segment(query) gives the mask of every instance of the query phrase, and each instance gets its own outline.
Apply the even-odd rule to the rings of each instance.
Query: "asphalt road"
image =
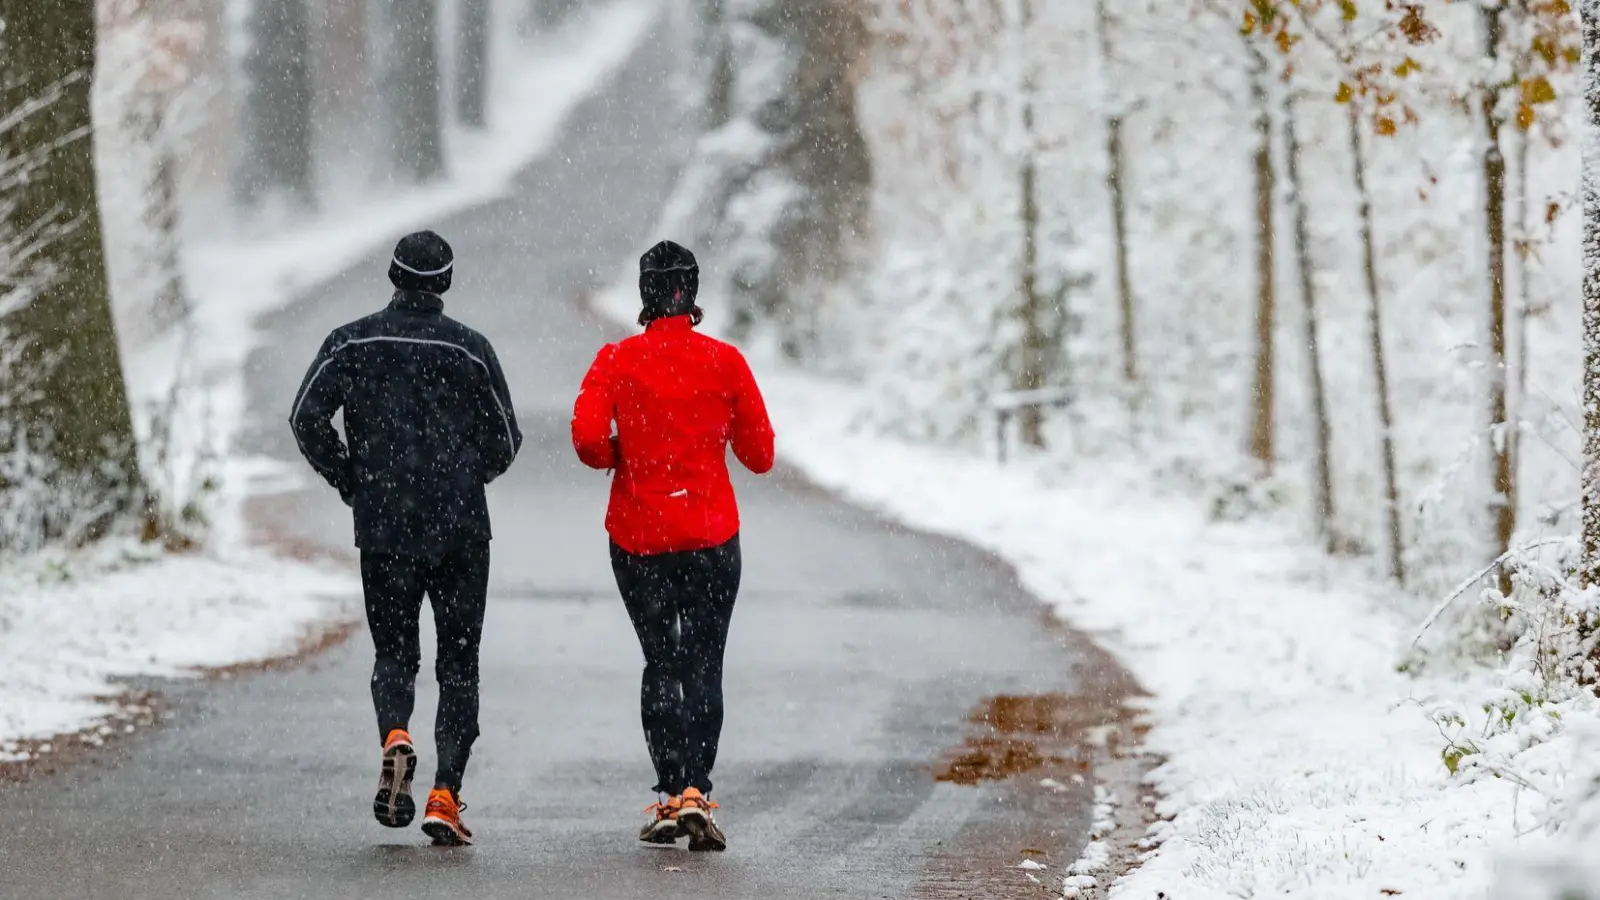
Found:
[[[1020,782],[966,786],[935,781],[932,767],[969,732],[968,714],[990,695],[1078,691],[1099,663],[1079,637],[1052,626],[1003,565],[965,546],[904,531],[809,487],[792,472],[737,480],[745,519],[746,582],[734,620],[727,670],[728,716],[716,783],[731,850],[715,856],[641,847],[633,840],[652,781],[636,711],[640,654],[611,579],[601,525],[608,482],[575,462],[566,437],[571,398],[595,349],[618,333],[578,306],[575,296],[610,279],[650,235],[686,136],[669,93],[670,41],[648,41],[615,80],[576,112],[560,145],[522,178],[515,198],[435,224],[458,248],[458,277],[446,310],[491,336],[503,361],[528,440],[516,467],[492,487],[494,573],[483,654],[483,729],[463,792],[480,844],[469,850],[433,850],[419,831],[386,831],[369,817],[378,755],[367,690],[371,645],[363,632],[298,668],[166,689],[174,718],[95,763],[0,790],[0,898],[653,898],[691,893],[706,898],[1039,896],[1014,866],[1029,843],[1058,867],[1081,844],[1088,802],[1083,788],[1041,797]],[[328,329],[377,308],[389,298],[381,253],[265,323],[270,339],[251,364],[252,448],[299,462],[284,421],[301,374]],[[349,515],[330,490],[309,489],[262,503],[260,520],[283,537],[348,552]],[[431,774],[431,652],[425,658],[415,733]]]

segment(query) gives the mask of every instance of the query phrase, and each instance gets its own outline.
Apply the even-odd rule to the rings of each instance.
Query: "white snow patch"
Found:
[[[117,680],[133,677],[186,677],[204,668],[261,660],[291,652],[323,622],[354,610],[339,599],[359,590],[353,579],[336,577],[309,566],[281,562],[252,551],[174,555],[132,542],[108,542],[83,551],[41,553],[0,570],[0,697],[0,761],[14,761],[25,757],[15,742],[78,731],[110,713],[121,689]]]

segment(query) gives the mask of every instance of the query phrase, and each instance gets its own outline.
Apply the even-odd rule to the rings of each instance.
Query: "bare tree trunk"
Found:
[[[481,128],[486,125],[488,62],[489,0],[461,0],[458,17],[456,88],[456,107],[459,120],[468,127]]]
[[[1037,163],[1033,80],[1030,65],[1025,59],[1022,92],[1022,119],[1023,141],[1020,178],[1022,238],[1023,242],[1019,286],[1023,332],[1020,349],[1021,357],[1015,387],[1023,392],[1044,387],[1049,349],[1043,320],[1048,302],[1039,291],[1038,241],[1040,216],[1037,192]],[[1019,417],[1020,439],[1026,446],[1044,448],[1042,406],[1030,405],[1022,408]],[[1022,0],[1019,34],[1026,36],[1032,24],[1032,0]]]
[[[25,345],[23,364],[39,376],[37,397],[23,407],[25,433],[59,465],[50,487],[77,508],[68,512],[91,517],[85,536],[92,537],[143,502],[132,423],[109,296],[103,251],[92,138],[90,91],[96,59],[96,14],[93,0],[0,0],[0,110],[15,110],[64,83],[60,98],[0,134],[6,154],[14,159],[32,155],[39,166],[15,187],[13,220],[24,228],[55,221],[54,240],[45,252],[55,274],[31,303],[6,317],[6,325]]]
[[[1254,157],[1257,228],[1257,283],[1256,358],[1251,436],[1251,455],[1262,464],[1264,472],[1270,473],[1275,462],[1275,422],[1274,346],[1276,305],[1274,264],[1275,246],[1274,210],[1276,185],[1272,156],[1271,114],[1268,104],[1266,61],[1257,56],[1252,77],[1252,96],[1257,144]]]
[[[731,41],[726,29],[726,17],[723,0],[703,0],[703,12],[705,23],[702,36],[701,51],[711,59],[710,72],[706,106],[706,128],[716,129],[728,124],[732,115],[732,98],[734,75],[732,67]]]
[[[444,165],[437,45],[435,0],[389,0],[388,9],[392,41],[388,76],[385,80],[388,103],[391,148],[397,170],[418,184],[441,175]]]
[[[1137,348],[1136,307],[1130,272],[1125,173],[1125,158],[1123,146],[1123,116],[1115,97],[1107,97],[1108,103],[1113,110],[1107,119],[1107,185],[1110,192],[1119,314],[1123,361],[1123,377],[1130,389],[1130,401],[1137,404],[1137,387],[1139,379],[1139,364]],[[1096,5],[1097,21],[1103,65],[1109,68],[1111,57],[1111,24],[1107,8],[1107,0],[1098,0]]]
[[[1513,468],[1510,431],[1512,426],[1507,417],[1506,263],[1505,242],[1506,163],[1501,146],[1502,121],[1497,107],[1501,88],[1486,84],[1480,93],[1485,145],[1482,162],[1489,290],[1489,332],[1490,358],[1487,365],[1489,397],[1491,513],[1494,519],[1494,542],[1490,556],[1498,556],[1510,548],[1516,525],[1517,497]],[[1479,10],[1483,20],[1486,58],[1492,63],[1498,60],[1503,29],[1502,6],[1482,5]],[[1501,588],[1509,591],[1509,577],[1502,566]]]
[[[1393,416],[1382,327],[1380,291],[1377,269],[1372,200],[1366,177],[1366,164],[1361,135],[1362,126],[1360,112],[1353,103],[1347,106],[1349,138],[1353,164],[1354,184],[1358,201],[1364,277],[1367,294],[1369,349],[1374,376],[1384,485],[1384,501],[1390,575],[1403,584],[1406,579],[1403,553],[1404,549],[1398,486]]]
[[[1581,0],[1580,11],[1582,18],[1584,95],[1587,114],[1587,132],[1585,136],[1582,187],[1584,216],[1583,272],[1585,368],[1583,378],[1583,400],[1585,413],[1584,465],[1582,483],[1583,558],[1581,568],[1582,583],[1586,586],[1600,585],[1600,0]]]
[[[1291,88],[1285,92],[1283,120],[1287,157],[1286,173],[1294,216],[1294,237],[1296,261],[1304,307],[1304,336],[1309,356],[1309,372],[1313,419],[1316,431],[1314,495],[1319,531],[1329,552],[1336,550],[1336,510],[1331,467],[1331,429],[1324,378],[1321,346],[1318,337],[1318,306],[1313,263],[1311,259],[1308,211],[1300,170],[1300,146],[1293,93]]]
[[[1510,417],[1516,427],[1511,428],[1507,436],[1513,483],[1520,483],[1520,471],[1522,434],[1521,429],[1528,393],[1529,331],[1534,312],[1532,289],[1533,258],[1528,243],[1532,230],[1533,217],[1529,162],[1532,138],[1525,132],[1518,136],[1515,163],[1519,196],[1517,202],[1518,238],[1522,243],[1522,249],[1517,255],[1518,293],[1516,311],[1515,377],[1511,384]]]
[[[243,64],[246,87],[243,196],[247,203],[257,203],[266,193],[281,192],[303,207],[314,206],[312,150],[313,93],[310,71],[310,27],[305,0],[251,0],[248,21],[249,44]]]

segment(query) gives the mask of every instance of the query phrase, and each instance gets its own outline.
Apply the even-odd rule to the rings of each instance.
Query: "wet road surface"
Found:
[[[640,651],[612,583],[601,525],[608,482],[575,461],[566,438],[571,397],[596,348],[620,333],[581,308],[574,297],[611,279],[649,238],[684,139],[679,108],[668,98],[671,41],[649,41],[615,79],[575,113],[559,146],[524,175],[515,198],[433,225],[456,244],[459,272],[446,311],[491,336],[504,366],[528,440],[514,469],[492,487],[494,573],[483,648],[483,729],[462,792],[481,843],[470,850],[433,850],[418,830],[386,831],[369,817],[378,756],[367,687],[371,647],[364,631],[308,663],[288,670],[166,689],[173,719],[95,763],[0,790],[7,822],[0,834],[0,898],[344,898],[348,897],[653,898],[691,893],[706,898],[1039,896],[1014,867],[1025,844],[1043,844],[1049,862],[1069,861],[1085,830],[1086,788],[1042,798],[1000,783],[973,787],[935,781],[934,765],[970,731],[966,716],[990,695],[1071,692],[1095,677],[1093,655],[1078,636],[1052,626],[1006,568],[967,546],[906,532],[808,487],[791,472],[737,479],[744,517],[745,583],[734,620],[727,666],[727,723],[716,780],[731,851],[715,857],[639,846],[634,839],[652,780],[637,717]],[[263,324],[270,337],[251,363],[252,449],[300,463],[284,420],[301,375],[327,331],[388,301],[383,252]],[[324,546],[351,560],[349,515],[332,492],[319,487],[263,500],[257,518],[277,537]],[[432,650],[424,658],[415,731],[423,757],[419,778],[432,775]]]

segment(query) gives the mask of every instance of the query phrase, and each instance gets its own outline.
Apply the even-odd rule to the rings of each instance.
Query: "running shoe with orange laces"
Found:
[[[639,839],[644,842],[654,844],[674,844],[679,834],[677,818],[682,803],[679,797],[670,797],[662,801],[655,803],[645,808],[645,812],[652,815],[651,820],[644,825],[639,834]]]
[[[418,760],[410,736],[404,729],[390,730],[384,744],[380,782],[373,804],[373,812],[378,822],[386,827],[399,828],[409,826],[415,817],[416,805],[411,795],[411,785]]]
[[[460,813],[467,808],[455,793],[448,789],[435,787],[430,793],[426,807],[422,830],[432,839],[435,846],[460,846],[473,844],[473,833],[460,821]]]
[[[690,786],[680,798],[681,805],[677,817],[679,829],[687,833],[690,839],[688,849],[693,852],[716,852],[725,850],[727,845],[725,835],[715,822],[711,812],[719,807],[703,795],[699,789]]]

